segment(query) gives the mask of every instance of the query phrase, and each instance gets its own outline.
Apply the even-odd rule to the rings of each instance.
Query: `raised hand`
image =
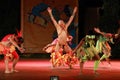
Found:
[[[101,32],[99,28],[94,28],[94,32],[95,30],[98,34],[99,33]]]
[[[50,14],[52,11],[53,10],[49,7],[48,6],[47,10]]]

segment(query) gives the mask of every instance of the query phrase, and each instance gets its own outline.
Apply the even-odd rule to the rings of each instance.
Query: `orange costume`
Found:
[[[15,50],[15,46],[11,44],[13,43],[11,43],[9,38],[14,36],[12,35],[14,34],[9,34],[7,35],[1,40],[0,45],[0,50],[1,54],[4,54],[6,58],[8,56],[12,58],[12,57],[16,58],[20,58],[19,57],[16,51]]]

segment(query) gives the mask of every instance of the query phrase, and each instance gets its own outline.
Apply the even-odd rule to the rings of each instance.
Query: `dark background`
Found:
[[[21,18],[20,13],[20,0],[1,0],[0,3],[0,39],[5,35],[8,33],[13,33],[17,30],[15,29],[20,29],[20,16]]]
[[[15,33],[17,28],[19,31],[20,29],[20,24],[21,18],[20,20],[21,16],[20,13],[21,9],[20,8],[21,4],[20,2],[22,1],[18,0],[1,0],[0,5],[0,39],[4,36],[9,33]],[[83,0],[79,0],[79,4],[78,2],[79,6],[79,26],[83,26],[80,28],[79,27],[78,37],[79,35],[78,40],[79,42],[84,35],[85,35],[84,31],[85,19],[84,21],[85,16],[86,8],[93,7],[101,7],[103,4],[103,0]],[[120,56],[119,51],[120,53],[119,43],[116,45],[118,46],[112,45],[112,57],[110,57],[116,59],[120,58]],[[103,29],[105,30],[103,31],[108,31],[112,32],[111,30],[115,29],[113,28],[117,29],[118,26],[114,27],[106,27],[103,25],[104,26],[99,26]],[[100,13],[100,17],[104,12],[104,10],[101,10]],[[115,0],[104,0],[105,1],[111,1],[112,4],[112,1],[117,1]],[[120,7],[120,3],[119,1],[119,5]],[[112,20],[107,20],[110,21],[111,21]],[[119,10],[118,13],[119,15]],[[117,20],[119,20],[118,18]],[[112,22],[108,22],[110,23]]]

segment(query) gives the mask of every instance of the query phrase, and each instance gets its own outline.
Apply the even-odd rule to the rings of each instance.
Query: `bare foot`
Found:
[[[11,73],[14,72],[20,72],[17,70],[12,69],[11,72]]]
[[[7,70],[4,72],[7,74],[11,73],[11,71]]]

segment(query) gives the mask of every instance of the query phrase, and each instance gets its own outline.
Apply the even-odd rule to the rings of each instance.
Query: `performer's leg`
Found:
[[[94,65],[94,73],[97,74],[97,70],[100,62],[100,60],[95,60]]]
[[[94,72],[96,75],[97,71],[100,61],[100,56],[97,54],[95,54],[96,59],[94,63]]]
[[[13,71],[17,72],[19,71],[15,70],[16,65],[19,59],[18,58],[13,60],[13,64],[12,67],[11,72],[15,72]]]
[[[6,55],[5,57],[5,61],[4,59],[5,67],[5,73],[10,73],[9,68],[9,59]]]
[[[82,56],[79,56],[78,60],[79,58],[79,62],[80,72],[81,75],[83,72],[84,65],[85,63],[88,59],[86,55]]]
[[[15,69],[17,63],[19,59],[19,57],[16,51],[15,51],[13,52],[12,53],[14,57],[13,62],[13,63],[12,67],[11,72],[15,72],[13,71],[17,72]]]
[[[80,74],[84,73],[83,72],[84,62],[79,61],[81,62],[79,62],[80,70]]]
[[[106,60],[109,65],[107,66],[111,66],[111,64],[109,58],[106,54],[103,54],[103,55],[100,59],[101,62],[104,58]]]
[[[104,58],[106,59],[107,63],[111,65],[110,61],[108,57]]]
[[[101,61],[106,58],[106,55],[104,53],[100,59],[100,61]]]

